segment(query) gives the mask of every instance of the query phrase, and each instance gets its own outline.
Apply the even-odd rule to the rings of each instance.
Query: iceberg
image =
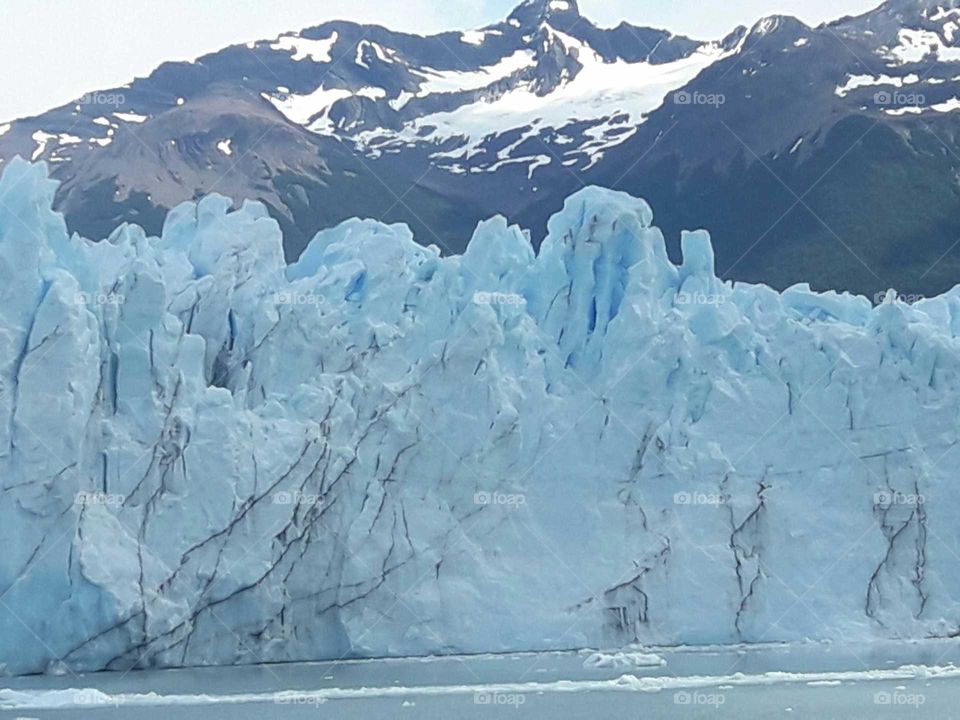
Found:
[[[536,254],[526,233],[499,217],[481,223],[462,257],[417,244],[407,227],[354,219],[318,234],[297,262],[285,265],[279,228],[262,205],[212,196],[171,210],[159,238],[126,224],[98,243],[72,235],[51,207],[55,185],[44,166],[12,161],[0,180],[0,580],[0,668],[11,674],[342,658],[578,648],[953,636],[960,632],[960,509],[955,472],[960,398],[960,290],[910,304],[792,288],[785,291],[718,280],[708,233],[684,233],[681,265],[672,264],[648,204],[622,193],[591,187],[569,197]]]

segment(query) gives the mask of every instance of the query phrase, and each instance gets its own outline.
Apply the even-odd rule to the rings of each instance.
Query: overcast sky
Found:
[[[506,17],[518,0],[0,0],[0,121],[38,113],[91,91],[121,85],[148,72],[164,60],[188,60],[230,44],[274,37],[282,32],[316,25],[333,18],[379,23],[393,29],[420,32],[479,27]],[[705,39],[721,37],[740,24],[749,25],[764,15],[779,13],[795,15],[811,25],[878,6],[880,0],[594,0],[579,0],[581,12],[599,25],[610,26],[624,19],[636,24],[667,28],[677,33]]]

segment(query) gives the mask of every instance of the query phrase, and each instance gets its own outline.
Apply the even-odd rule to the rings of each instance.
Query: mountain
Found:
[[[473,31],[420,36],[346,22],[332,22],[275,38],[227,48],[189,63],[165,63],[145,79],[89,95],[59,109],[0,126],[0,161],[17,156],[48,161],[61,185],[55,202],[71,228],[88,237],[106,236],[119,222],[134,221],[156,235],[169,208],[215,190],[236,200],[261,199],[284,229],[287,259],[296,259],[314,233],[355,215],[409,224],[419,239],[456,253],[479,221],[501,213],[531,230],[535,247],[544,237],[546,221],[569,194],[590,183],[649,198],[669,239],[678,237],[681,227],[706,226],[714,233],[720,277],[785,286],[798,282],[874,295],[892,287],[905,296],[929,296],[952,287],[960,277],[960,112],[960,5],[957,0],[890,0],[869,13],[812,28],[791,17],[770,16],[717,42],[703,42],[627,23],[602,29],[581,14],[575,0],[526,0],[504,21]],[[678,261],[680,246],[670,239],[667,252]]]
[[[166,218],[161,238],[129,225],[98,243],[71,237],[51,207],[55,188],[41,167],[17,160],[0,177],[0,573],[0,669],[12,673],[623,646],[819,640],[850,644],[885,638],[956,637],[960,632],[960,512],[952,463],[960,404],[960,290],[910,305],[890,297],[877,308],[863,297],[719,281],[707,233],[684,233],[681,265],[671,263],[649,205],[624,193],[596,188],[580,189],[553,218],[537,254],[527,234],[500,218],[481,224],[461,257],[418,245],[405,227],[355,219],[317,235],[295,264],[285,265],[280,228],[256,202],[229,213],[230,200],[217,195],[180,206]]]

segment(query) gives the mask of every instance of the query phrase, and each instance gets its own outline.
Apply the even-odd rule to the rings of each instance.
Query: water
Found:
[[[915,670],[895,675],[900,666],[960,667],[960,641],[928,641],[851,647],[820,644],[777,645],[756,647],[651,649],[666,662],[658,667],[584,667],[588,654],[581,651],[484,656],[305,663],[219,668],[101,673],[0,679],[0,701],[9,704],[2,717],[71,720],[181,718],[188,720],[354,719],[547,718],[802,718],[915,718],[922,720],[960,718],[960,671],[949,671],[949,677],[929,677]],[[770,671],[790,674],[771,678]]]

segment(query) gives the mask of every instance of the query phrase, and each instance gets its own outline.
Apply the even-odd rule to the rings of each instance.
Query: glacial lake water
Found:
[[[352,720],[526,718],[548,719],[743,718],[804,718],[960,720],[960,641],[941,640],[904,643],[885,642],[864,646],[803,644],[718,648],[655,648],[595,654],[585,651],[257,665],[226,668],[201,668],[0,678],[0,717],[45,720],[98,720],[110,718],[209,720],[282,720],[288,718]]]

